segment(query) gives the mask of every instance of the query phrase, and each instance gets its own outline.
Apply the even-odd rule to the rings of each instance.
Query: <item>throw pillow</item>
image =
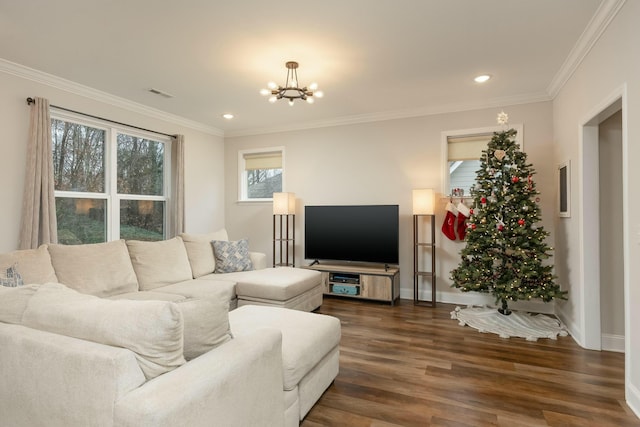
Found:
[[[17,269],[17,263],[6,269],[6,272],[2,275],[0,275],[0,285],[7,287],[16,287],[24,285],[23,279],[21,275]]]
[[[237,241],[220,241],[216,240],[212,241],[216,262],[215,273],[226,273],[253,270],[253,265],[249,256],[248,243],[248,239],[242,239]]]

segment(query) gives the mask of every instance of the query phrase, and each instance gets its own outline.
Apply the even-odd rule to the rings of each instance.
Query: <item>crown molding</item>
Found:
[[[305,130],[320,128],[342,126],[401,119],[411,118],[492,108],[505,108],[511,105],[516,105],[550,101],[553,99],[546,93],[527,94],[493,99],[486,102],[447,105],[430,108],[424,108],[400,110],[358,115],[345,116],[327,120],[292,124],[280,126],[230,131],[225,132],[225,138],[248,136]]]
[[[504,108],[510,105],[550,101],[554,99],[601,36],[627,0],[603,0],[599,7],[545,92],[498,98],[482,103],[452,104],[430,108],[422,108],[338,117],[333,119],[292,124],[281,126],[226,131],[156,109],[46,73],[0,58],[0,72],[10,74],[117,107],[216,136],[228,138],[323,128],[418,117],[499,107]]]
[[[82,96],[86,98],[150,117],[172,123],[215,136],[224,136],[224,132],[220,129],[213,127],[169,113],[134,102],[78,83],[37,70],[0,58],[0,71],[9,74],[45,85],[67,92]],[[35,96],[38,94],[29,94]]]
[[[600,5],[592,18],[571,51],[558,72],[553,79],[547,89],[547,92],[552,99],[555,98],[599,39],[602,35],[611,21],[612,21],[624,4],[626,0],[604,0]]]

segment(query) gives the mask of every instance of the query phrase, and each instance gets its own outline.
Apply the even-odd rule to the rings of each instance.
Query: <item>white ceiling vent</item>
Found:
[[[162,96],[166,98],[173,98],[174,96],[168,93],[154,88],[150,88],[148,91],[151,93]]]

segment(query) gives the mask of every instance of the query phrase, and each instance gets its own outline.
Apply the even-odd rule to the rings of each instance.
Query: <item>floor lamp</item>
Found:
[[[273,267],[280,266],[290,266],[295,267],[295,193],[280,192],[282,193],[273,193]],[[291,262],[289,262],[289,248],[291,245]],[[276,253],[278,248],[279,258]],[[290,231],[290,222],[291,224],[291,234]]]
[[[434,193],[433,189],[413,189],[413,244],[414,266],[414,305],[429,305],[432,307],[436,307],[436,257],[435,234]],[[422,219],[425,216],[430,218],[430,238],[428,242],[420,242],[421,235],[419,227]],[[431,280],[431,301],[420,299],[420,286],[421,278]],[[431,271],[422,271],[420,268],[420,256],[424,250],[430,250],[431,254]]]

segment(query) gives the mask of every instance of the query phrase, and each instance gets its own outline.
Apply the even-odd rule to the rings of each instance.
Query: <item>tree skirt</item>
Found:
[[[532,314],[523,312],[513,311],[512,314],[507,316],[500,314],[496,308],[467,306],[467,308],[456,307],[451,313],[451,318],[459,320],[459,325],[463,326],[467,325],[476,329],[483,333],[492,333],[497,334],[502,338],[519,337],[524,338],[528,341],[537,341],[538,338],[547,338],[555,340],[557,336],[567,336],[568,333],[565,327],[558,319],[542,314]]]

